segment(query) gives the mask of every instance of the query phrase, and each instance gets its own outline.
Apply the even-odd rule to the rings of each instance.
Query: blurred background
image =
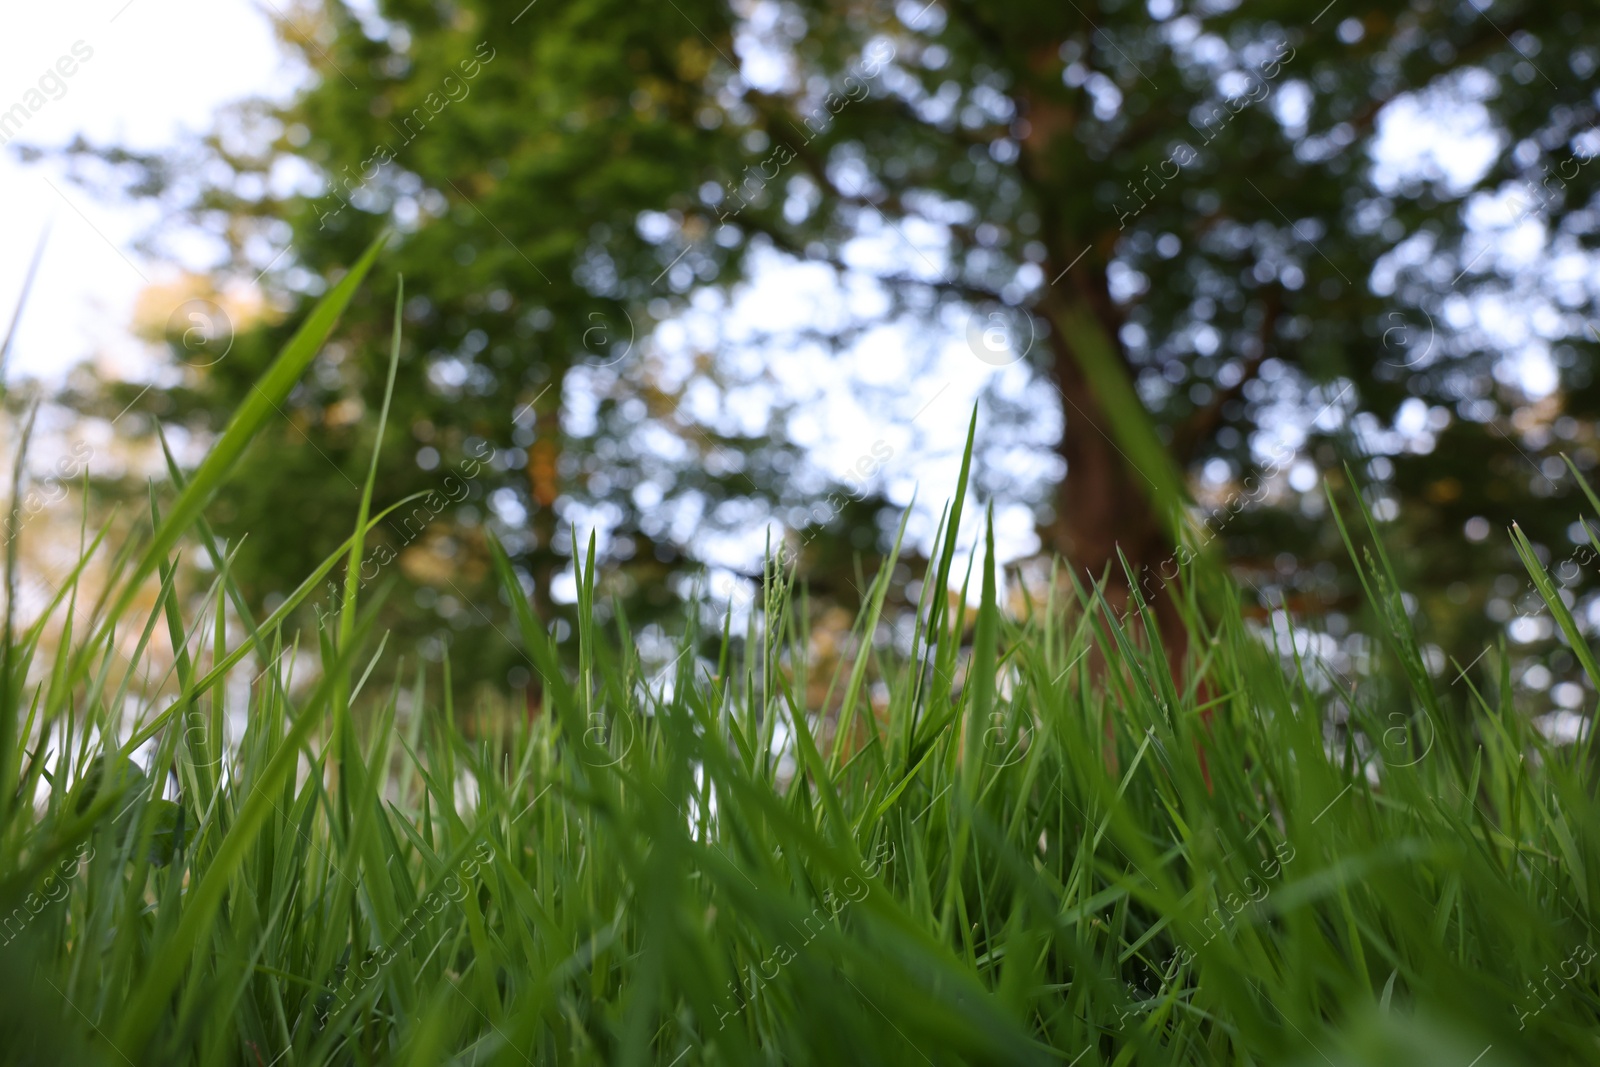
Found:
[[[1013,601],[1047,581],[1052,558],[1098,578],[1122,555],[1161,606],[1180,555],[1152,499],[1169,478],[1188,486],[1194,534],[1233,569],[1266,637],[1340,685],[1370,660],[1359,587],[1323,492],[1372,515],[1395,553],[1438,673],[1484,673],[1509,660],[1518,692],[1552,732],[1572,731],[1593,698],[1509,545],[1512,520],[1529,533],[1585,628],[1600,626],[1600,552],[1590,545],[1578,479],[1598,460],[1600,21],[1579,1],[1468,0],[928,2],[734,0],[288,3],[99,0],[9,13],[0,72],[0,315],[17,306],[3,361],[8,443],[38,405],[17,537],[30,575],[18,599],[37,606],[74,559],[84,509],[132,534],[147,513],[147,479],[165,479],[158,427],[182,463],[198,458],[315,297],[386,227],[390,249],[326,350],[210,512],[250,598],[269,609],[349,534],[377,429],[398,273],[405,275],[404,344],[375,501],[428,494],[386,522],[361,568],[402,648],[489,692],[530,684],[488,571],[488,535],[508,546],[535,606],[560,639],[571,639],[573,539],[598,538],[607,615],[624,614],[648,660],[695,610],[711,629],[743,626],[769,545],[794,562],[808,588],[819,658],[833,654],[902,515],[910,508],[897,611],[912,610],[975,403],[980,413],[969,505],[992,505]],[[332,607],[323,597],[300,613],[308,626]]]

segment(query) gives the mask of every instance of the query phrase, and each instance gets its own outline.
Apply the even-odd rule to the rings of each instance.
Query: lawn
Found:
[[[1368,596],[1375,655],[1357,678],[1295,656],[1291,622],[1279,618],[1281,645],[1248,620],[1230,583],[1199,556],[1183,581],[1190,649],[1175,680],[1147,612],[1116,613],[1064,575],[1026,611],[1002,610],[986,516],[956,503],[947,514],[918,613],[904,623],[884,611],[894,556],[871,581],[849,651],[832,677],[812,678],[810,622],[789,568],[776,558],[742,633],[686,617],[678,655],[645,663],[621,613],[598,601],[593,546],[574,545],[579,594],[572,648],[554,644],[502,556],[503,602],[481,606],[526,656],[539,696],[456,706],[448,673],[374,632],[374,600],[348,581],[339,614],[313,633],[285,621],[360,551],[379,515],[368,495],[352,508],[353,536],[265,618],[239,595],[204,505],[332,329],[375,250],[313,312],[201,464],[154,491],[146,534],[123,547],[86,528],[83,559],[104,559],[115,580],[92,595],[75,572],[39,621],[8,620],[0,731],[0,1058],[13,1063],[130,1064],[1118,1064],[1494,1065],[1599,1063],[1593,740],[1553,745],[1513,706],[1508,657],[1490,649],[1497,687],[1429,662],[1374,525],[1348,513],[1344,533]],[[1524,562],[1593,681],[1600,677],[1552,581],[1523,541]],[[146,679],[141,665],[158,630],[181,649],[168,679]],[[977,538],[976,567],[956,566],[962,535]]]

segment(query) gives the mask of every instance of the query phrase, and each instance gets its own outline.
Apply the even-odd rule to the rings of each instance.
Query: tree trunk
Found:
[[[1076,165],[1087,162],[1073,136],[1080,118],[1074,98],[1060,89],[1058,43],[1049,43],[1032,52],[1029,63],[1038,81],[1018,92],[1023,112],[1020,171],[1033,189],[1042,214],[1049,283],[1039,310],[1051,323],[1051,373],[1063,399],[1064,426],[1059,451],[1067,465],[1052,531],[1053,546],[1087,585],[1104,580],[1105,599],[1116,617],[1125,618],[1132,606],[1132,584],[1118,556],[1119,548],[1156,615],[1159,633],[1175,675],[1187,649],[1187,632],[1174,599],[1177,556],[1172,538],[1151,500],[1153,474],[1135,470],[1119,440],[1119,432],[1091,382],[1081,348],[1092,343],[1128,370],[1119,340],[1120,316],[1106,288],[1105,267],[1117,233],[1088,234],[1083,219],[1070,216],[1064,206],[1084,195]],[[1067,322],[1078,322],[1101,337],[1075,337]],[[1161,471],[1169,492],[1182,491]]]
[[[530,495],[530,528],[534,541],[527,561],[534,585],[532,599],[536,613],[547,626],[554,618],[555,606],[549,585],[565,563],[555,543],[558,520],[555,504],[559,494],[559,467],[562,449],[561,408],[564,391],[565,370],[557,367],[548,386],[534,401],[534,438],[528,450],[528,471]]]
[[[1170,666],[1176,671],[1187,649],[1187,630],[1177,609],[1177,552],[1150,500],[1150,487],[1142,474],[1134,469],[1116,442],[1116,434],[1073,349],[1073,339],[1052,332],[1053,376],[1062,396],[1065,424],[1058,448],[1068,468],[1059,490],[1057,515],[1051,531],[1055,549],[1070,563],[1079,580],[1088,586],[1103,580],[1106,604],[1117,618],[1126,618],[1133,607],[1132,586],[1118,554],[1125,558],[1146,600],[1151,603]]]

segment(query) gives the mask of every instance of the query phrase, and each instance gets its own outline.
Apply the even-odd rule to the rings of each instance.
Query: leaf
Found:
[[[174,546],[196,521],[255,436],[270,419],[282,417],[279,407],[329,336],[387,239],[380,235],[344,277],[318,304],[241,404],[152,537],[138,563],[125,576],[119,594],[103,625],[109,629],[132,603],[145,579],[167,558]]]
[[[163,799],[149,801],[151,823],[152,827],[147,853],[150,863],[158,867],[165,867],[191,842],[195,831],[193,820],[180,803]]]

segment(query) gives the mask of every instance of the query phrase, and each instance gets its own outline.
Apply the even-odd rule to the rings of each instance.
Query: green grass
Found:
[[[86,530],[84,557],[109,556],[116,582],[92,599],[74,573],[47,615],[76,636],[52,645],[8,615],[0,744],[0,1058],[10,1064],[294,1064],[1385,1064],[1451,1067],[1599,1062],[1594,762],[1590,744],[1551,747],[1513,707],[1507,667],[1492,692],[1429,670],[1372,526],[1347,531],[1371,599],[1384,667],[1356,680],[1278,659],[1214,571],[1189,582],[1190,668],[1175,684],[1144,614],[1118,620],[1084,589],[1014,618],[999,609],[993,567],[954,573],[958,529],[993,547],[984,519],[953,509],[924,589],[977,588],[975,621],[931,594],[914,620],[882,616],[892,558],[870,586],[854,650],[831,679],[810,678],[808,620],[783,568],[772,566],[747,633],[701,632],[686,618],[681,657],[644,665],[623,618],[595,602],[593,546],[578,567],[577,656],[554,648],[501,557],[507,604],[483,605],[542,681],[541,706],[453,706],[448,670],[429,677],[409,650],[387,647],[352,583],[328,632],[291,633],[283,620],[344,559],[359,559],[369,504],[352,500],[359,531],[273,615],[258,620],[235,587],[202,510],[268,408],[244,411],[204,464],[152,498],[150,536],[118,553]],[[337,289],[260,385],[263,401],[279,400],[325,336],[370,257]],[[159,626],[184,650],[167,679],[145,678],[146,644]],[[181,591],[177,550],[210,560],[211,588]],[[916,628],[910,657],[870,637],[895,624]],[[383,693],[364,683],[386,659],[412,682]],[[1524,555],[1565,630],[1560,596],[1524,542]],[[838,728],[804,701],[825,684]],[[227,744],[223,713],[242,711],[248,728]]]

